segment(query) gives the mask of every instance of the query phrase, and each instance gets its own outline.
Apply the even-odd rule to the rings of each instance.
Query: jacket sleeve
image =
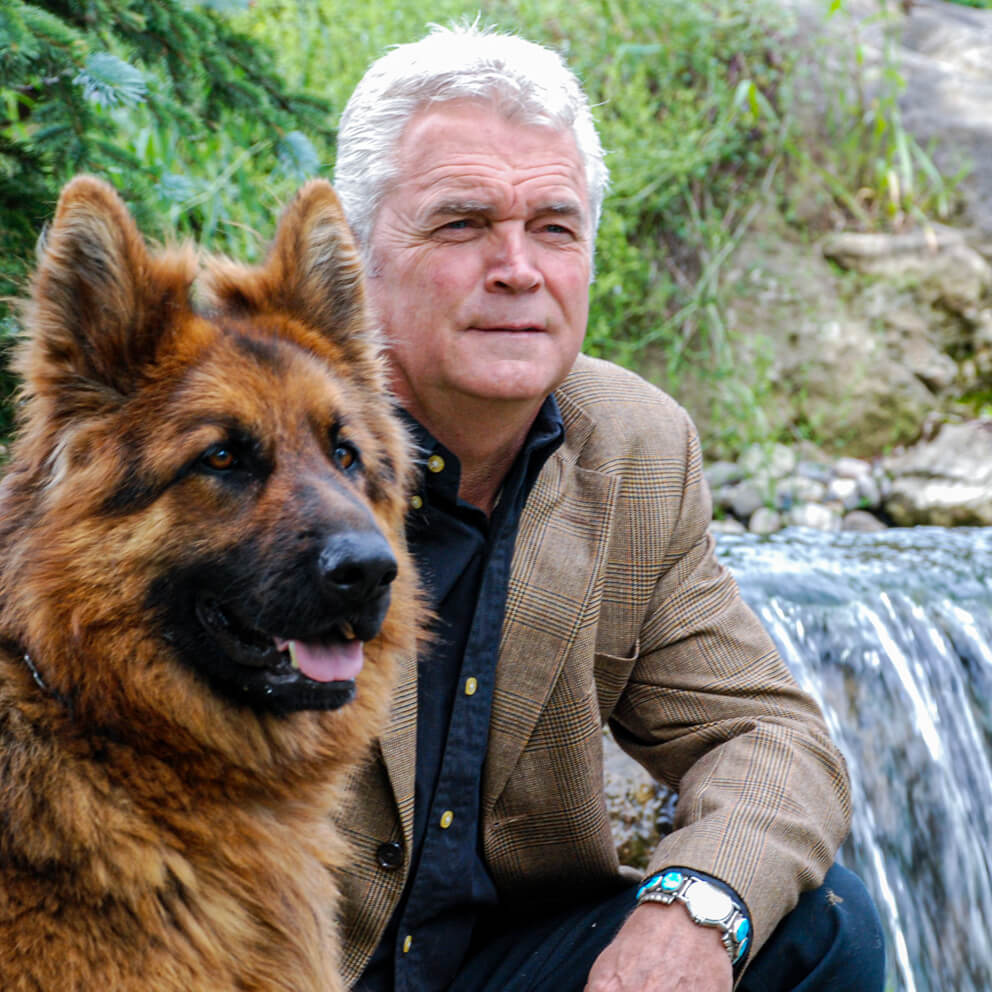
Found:
[[[658,779],[679,792],[675,830],[663,839],[650,861],[650,872],[677,865],[703,871],[729,884],[747,904],[754,929],[753,954],[806,889],[819,885],[848,829],[850,816],[849,784],[844,760],[832,743],[818,706],[798,687],[761,624],[742,599],[731,574],[717,562],[710,533],[711,502],[702,473],[698,439],[684,412],[685,452],[682,492],[661,572],[641,628],[638,657],[626,687],[613,710],[609,723],[619,745]]]

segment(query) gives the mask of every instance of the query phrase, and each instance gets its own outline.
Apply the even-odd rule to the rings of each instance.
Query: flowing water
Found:
[[[889,992],[992,992],[992,529],[910,528],[869,535],[788,530],[768,538],[719,535],[719,555],[736,576],[747,601],[757,611],[800,683],[818,699],[850,767],[855,808],[852,832],[838,857],[863,878],[876,900],[886,930]]]

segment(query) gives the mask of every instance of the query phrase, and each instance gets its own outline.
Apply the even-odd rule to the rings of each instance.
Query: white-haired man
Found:
[[[343,905],[346,970],[359,990],[546,992],[729,992],[737,976],[747,990],[881,989],[883,960],[877,916],[860,882],[831,863],[849,822],[846,772],[815,706],[797,687],[715,556],[707,532],[710,510],[695,433],[681,407],[630,373],[582,356],[595,232],[608,176],[583,90],[556,54],[521,39],[460,27],[435,30],[422,41],[395,49],[371,66],[346,107],[340,127],[336,185],[367,260],[369,298],[383,329],[392,383],[423,453],[423,479],[411,502],[408,534],[437,617],[429,655],[403,673],[391,722],[340,820],[355,845]],[[621,745],[680,795],[675,830],[663,839],[640,886],[619,868],[602,793],[600,729],[607,722]]]

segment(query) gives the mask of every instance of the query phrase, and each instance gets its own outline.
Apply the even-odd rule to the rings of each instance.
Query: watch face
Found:
[[[725,920],[733,910],[733,903],[728,895],[715,887],[705,883],[696,881],[686,889],[684,898],[693,915],[700,922],[711,922],[715,923]]]

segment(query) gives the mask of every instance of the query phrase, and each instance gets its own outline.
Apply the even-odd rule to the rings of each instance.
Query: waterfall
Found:
[[[855,809],[851,833],[838,859],[861,876],[876,900],[886,933],[888,963],[887,992],[990,992],[992,982],[992,529],[910,528],[871,534],[828,534],[803,530],[784,531],[769,538],[719,535],[719,557],[736,575],[744,596],[763,621],[799,682],[818,700],[850,768]]]

